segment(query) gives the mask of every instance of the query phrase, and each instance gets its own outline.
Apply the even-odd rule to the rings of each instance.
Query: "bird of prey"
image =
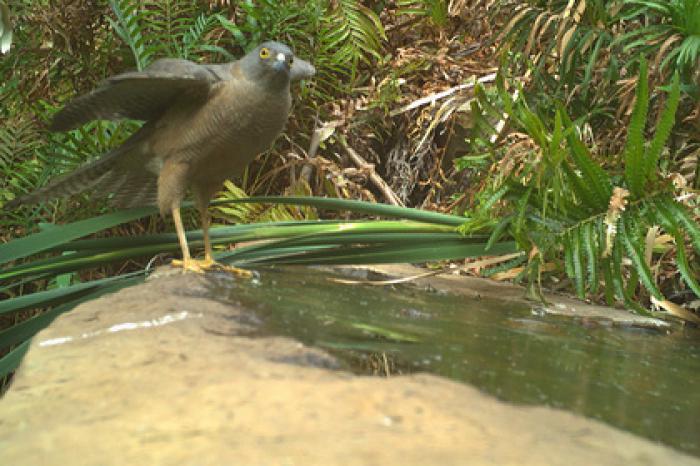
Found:
[[[127,72],[107,79],[96,90],[74,99],[55,115],[50,128],[55,131],[68,131],[94,119],[113,119],[130,118],[147,122],[121,146],[36,191],[14,201],[14,205],[39,202],[92,189],[99,195],[112,195],[111,201],[117,208],[157,204],[162,215],[170,211],[173,217],[182,254],[182,261],[173,261],[174,265],[198,272],[217,266],[213,259],[209,233],[208,203],[226,179],[240,175],[255,156],[269,148],[285,126],[291,106],[290,83],[313,76],[316,70],[310,63],[295,57],[291,49],[283,44],[269,41],[261,44],[239,60],[228,64],[197,64],[183,59],[160,59],[142,71]],[[201,216],[205,250],[204,261],[191,258],[180,214],[180,203],[190,189]]]

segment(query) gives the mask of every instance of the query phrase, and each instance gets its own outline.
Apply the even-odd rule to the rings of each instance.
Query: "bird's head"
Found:
[[[291,49],[287,45],[272,41],[268,41],[261,44],[247,54],[241,61],[245,72],[247,72],[252,79],[269,81],[271,83],[276,83],[280,85],[286,85],[291,81],[296,81],[312,77],[315,73],[315,68],[309,62],[295,57]]]

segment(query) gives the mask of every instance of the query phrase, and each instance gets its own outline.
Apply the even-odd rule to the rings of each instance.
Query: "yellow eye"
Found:
[[[268,48],[263,47],[260,51],[259,54],[260,58],[264,59],[268,59],[270,56],[270,52]]]

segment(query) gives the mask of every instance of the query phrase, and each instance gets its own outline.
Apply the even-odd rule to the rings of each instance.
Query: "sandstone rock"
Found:
[[[178,274],[153,280],[82,305],[60,318],[37,336],[12,386],[0,404],[0,465],[114,465],[137,464],[162,465],[360,465],[699,465],[699,460],[588,419],[550,408],[514,406],[494,399],[469,386],[425,374],[384,378],[355,376],[342,370],[331,356],[287,338],[252,336],[256,318],[248,311],[204,297],[204,277]]]

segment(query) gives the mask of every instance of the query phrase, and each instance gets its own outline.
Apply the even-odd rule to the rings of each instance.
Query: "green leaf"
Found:
[[[563,235],[562,239],[562,243],[564,252],[564,262],[566,274],[568,275],[571,280],[574,280],[576,275],[574,263],[574,250],[572,238],[573,235],[571,230]]]
[[[640,65],[640,74],[637,85],[636,94],[636,100],[629,126],[627,141],[625,149],[625,179],[629,188],[631,193],[637,198],[641,198],[644,194],[645,182],[647,175],[644,170],[645,166],[644,155],[645,151],[644,146],[644,131],[649,102],[647,68],[646,61],[642,59]]]
[[[515,252],[516,248],[513,242],[496,243],[487,253],[485,244],[471,242],[459,236],[438,241],[432,240],[421,242],[401,242],[395,241],[377,244],[350,244],[334,243],[331,238],[325,242],[318,242],[315,248],[305,245],[296,245],[293,240],[269,243],[263,247],[257,246],[241,247],[231,252],[221,254],[216,257],[220,260],[240,264],[272,263],[277,264],[368,264],[391,263],[410,263],[454,259],[487,255],[497,255]]]
[[[59,315],[72,309],[79,304],[93,299],[103,294],[114,291],[127,286],[141,282],[144,277],[133,277],[117,281],[101,287],[90,293],[84,295],[79,298],[55,307],[48,311],[37,316],[21,322],[14,326],[0,331],[0,348],[6,347],[23,342],[32,337],[41,330],[49,325]]]
[[[28,340],[12,350],[7,354],[0,358],[0,380],[4,377],[17,369],[28,350],[31,341]]]
[[[598,248],[596,245],[597,238],[595,225],[591,222],[587,222],[580,227],[583,244],[587,259],[588,275],[588,281],[591,293],[595,294],[598,292],[599,282],[598,271],[599,267],[598,258]]]
[[[592,207],[601,212],[606,210],[612,193],[612,182],[609,174],[593,160],[588,149],[578,137],[575,126],[563,109],[560,109],[562,120],[567,129],[567,140],[571,150],[570,154],[576,166],[582,173],[584,183],[589,185],[594,201]]]
[[[681,224],[689,235],[691,239],[693,246],[698,253],[700,253],[700,226],[694,220],[686,208],[674,200],[669,198],[661,200],[657,205],[660,206],[663,211],[667,212],[670,216]]]
[[[657,127],[649,148],[644,158],[642,170],[645,180],[654,180],[657,175],[657,167],[659,157],[675,123],[675,116],[680,98],[679,74],[675,73],[673,77],[670,94],[667,102]]]
[[[103,286],[122,280],[134,277],[140,275],[144,275],[142,271],[111,277],[78,284],[62,288],[58,288],[29,294],[6,300],[0,302],[0,315],[16,312],[29,309],[52,306],[64,303],[66,301],[81,297],[94,291]]]
[[[286,196],[262,196],[256,197],[216,201],[210,205],[217,205],[231,203],[265,203],[288,204],[312,206],[319,209],[336,210],[347,210],[358,213],[405,219],[445,225],[458,226],[465,222],[464,217],[404,207],[353,200],[348,200],[333,198]]]
[[[142,207],[112,213],[61,226],[57,226],[46,231],[38,233],[0,245],[0,265],[11,261],[38,253],[67,242],[111,227],[137,219],[156,212],[156,207]]]
[[[485,248],[487,252],[497,241],[499,241],[511,223],[514,216],[507,216],[500,221],[492,231]]]
[[[604,258],[602,262],[602,266],[604,275],[604,291],[606,302],[609,306],[614,306],[616,301],[615,285],[613,277],[613,273],[612,266],[610,258]]]
[[[673,235],[676,243],[676,258],[679,271],[683,279],[696,296],[700,298],[700,285],[696,279],[699,275],[691,269],[690,265],[689,265],[684,245],[684,239],[682,235]]]
[[[611,263],[612,265],[612,278],[616,296],[626,304],[629,300],[626,294],[626,290],[624,284],[624,277],[622,267],[622,263],[623,257],[622,253],[624,249],[621,238],[619,233],[621,221],[617,221],[617,226],[618,232],[613,241],[613,246]]]
[[[583,261],[583,251],[584,247],[581,240],[581,227],[574,229],[571,234],[572,257],[574,273],[573,277],[576,289],[576,292],[579,298],[584,299],[586,294],[585,277]]]
[[[660,291],[654,282],[653,276],[646,262],[641,240],[634,235],[634,229],[628,215],[625,215],[619,223],[620,229],[617,236],[621,238],[629,257],[632,261],[634,265],[635,271],[639,274],[639,278],[641,282],[645,287],[655,298],[660,300],[664,299]]]
[[[578,201],[587,214],[591,212],[596,212],[600,211],[600,204],[598,199],[593,191],[591,186],[578,176],[568,163],[568,161],[563,161],[560,167],[565,174]]]

